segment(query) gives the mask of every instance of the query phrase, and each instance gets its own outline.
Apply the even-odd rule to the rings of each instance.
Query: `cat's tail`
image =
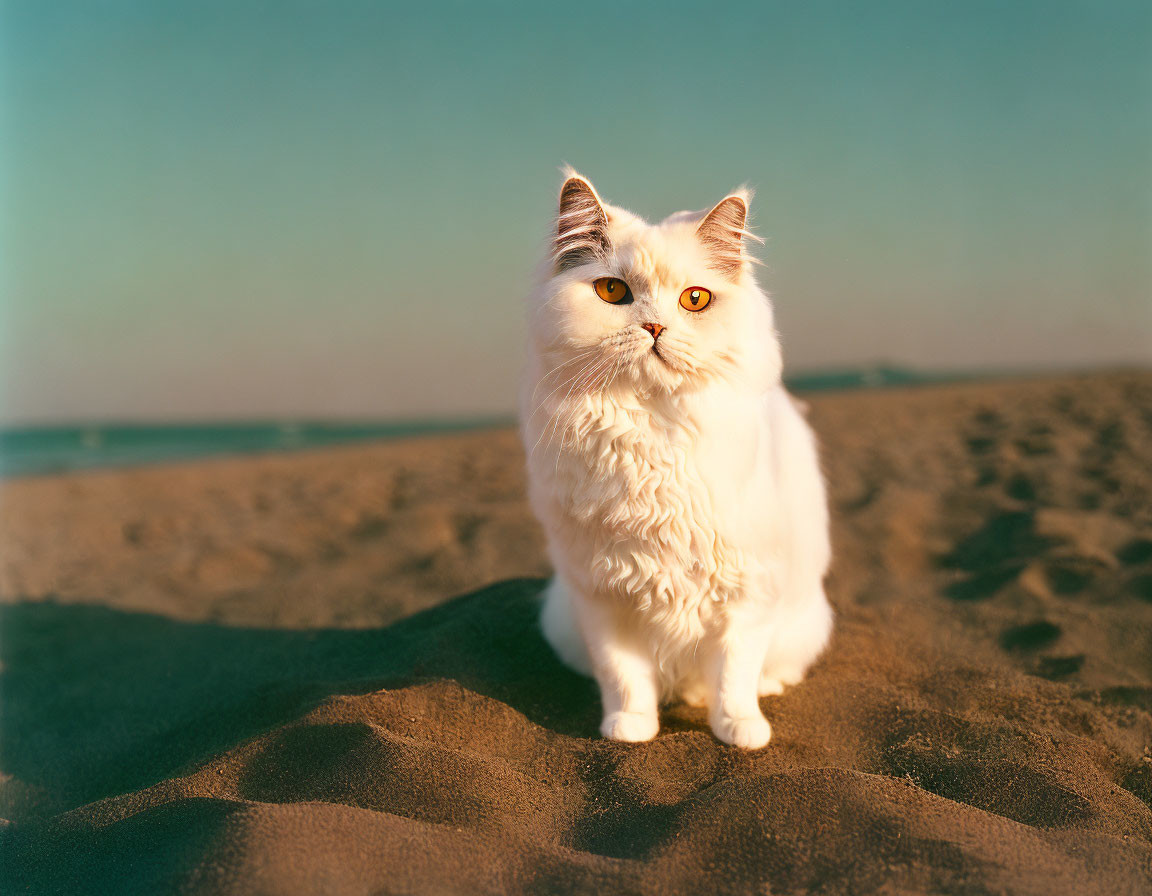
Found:
[[[550,581],[542,595],[543,601],[540,622],[544,637],[563,663],[582,674],[591,676],[591,664],[584,644],[580,634],[572,605],[572,594],[570,588],[557,576]]]

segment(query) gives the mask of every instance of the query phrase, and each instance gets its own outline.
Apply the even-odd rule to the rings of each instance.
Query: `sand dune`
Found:
[[[1152,893],[1152,374],[1128,374],[823,396],[811,400],[832,489],[837,559],[829,588],[839,616],[833,645],[804,684],[762,703],[775,731],[768,749],[745,754],[715,742],[700,711],[669,706],[659,738],[644,745],[600,741],[596,688],[557,664],[535,630],[536,596],[548,567],[525,501],[515,434],[501,431],[267,457],[8,481],[0,494],[1,727],[0,736],[3,892],[252,893]]]

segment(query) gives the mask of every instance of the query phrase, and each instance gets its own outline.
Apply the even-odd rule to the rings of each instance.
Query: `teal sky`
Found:
[[[1152,4],[1141,2],[559,4],[9,1],[0,3],[0,422],[303,416],[404,417],[511,411],[522,354],[524,296],[547,233],[562,162],[574,164],[611,200],[649,217],[709,205],[742,181],[756,187],[755,228],[766,238],[764,282],[775,296],[789,369],[800,370],[881,360],[927,368],[1059,368],[1152,362]]]

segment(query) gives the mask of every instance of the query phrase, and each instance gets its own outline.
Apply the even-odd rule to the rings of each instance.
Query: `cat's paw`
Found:
[[[655,714],[618,711],[610,713],[605,716],[600,729],[603,736],[609,739],[630,742],[648,741],[655,737],[659,728],[658,718]]]
[[[771,737],[771,726],[762,715],[742,718],[719,718],[712,721],[713,731],[719,740],[742,749],[759,749],[767,745]]]

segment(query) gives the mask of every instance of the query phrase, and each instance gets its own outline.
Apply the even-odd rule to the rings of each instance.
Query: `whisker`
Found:
[[[585,349],[574,356],[563,361],[546,374],[541,377],[529,400],[529,405],[533,405],[539,389],[546,381],[550,377],[556,373],[572,365],[575,361],[580,360],[599,351],[599,346]]]
[[[537,384],[529,401],[530,410],[528,419],[532,420],[540,411],[552,410],[551,420],[546,421],[528,454],[532,457],[542,446],[545,453],[550,450],[557,435],[561,437],[556,459],[557,468],[559,456],[568,445],[569,433],[574,431],[580,407],[570,400],[575,395],[588,394],[605,389],[613,383],[623,368],[626,357],[631,354],[629,331],[623,330],[606,337],[596,346],[588,347],[551,370]],[[544,381],[558,372],[564,372],[589,355],[597,356],[585,363],[573,374],[552,388],[544,398],[537,401],[536,396]],[[552,398],[567,386],[567,391],[562,398],[553,403]]]
[[[534,411],[544,408],[549,398],[565,386],[578,378],[594,364],[596,363],[596,359],[594,359],[570,377],[559,384],[547,395],[537,403]],[[594,354],[600,354],[597,350]]]
[[[546,398],[550,397],[570,382],[572,383],[568,391],[558,404],[562,408],[572,393],[589,372],[593,371],[606,359],[602,356],[598,356],[586,365],[573,377],[563,383],[555,389]],[[559,413],[552,418],[551,425],[545,427],[532,450],[534,453],[546,431],[550,434],[545,451],[550,446],[559,418]],[[540,407],[544,407],[542,402]]]
[[[561,415],[566,404],[573,391],[579,388],[581,392],[595,379],[601,366],[605,366],[612,359],[604,355],[591,365],[587,377],[582,377],[570,387],[564,398],[559,402],[560,410],[553,418],[547,447],[551,447],[552,441],[558,431],[562,433],[561,443],[557,451],[556,466],[558,470],[558,459],[566,444],[566,437],[563,433],[568,427],[568,423],[561,429],[560,424]],[[564,416],[568,416],[574,423],[576,415],[576,411],[574,408]]]
[[[618,348],[611,357],[614,362],[611,366],[611,372],[606,365],[599,369],[591,382],[586,385],[585,390],[590,394],[594,392],[606,392],[614,382],[616,378],[623,369],[627,351]],[[559,451],[557,452],[556,467],[558,467],[559,454],[563,451],[567,443],[566,436],[562,441]],[[575,410],[571,415],[574,423],[575,417]]]

